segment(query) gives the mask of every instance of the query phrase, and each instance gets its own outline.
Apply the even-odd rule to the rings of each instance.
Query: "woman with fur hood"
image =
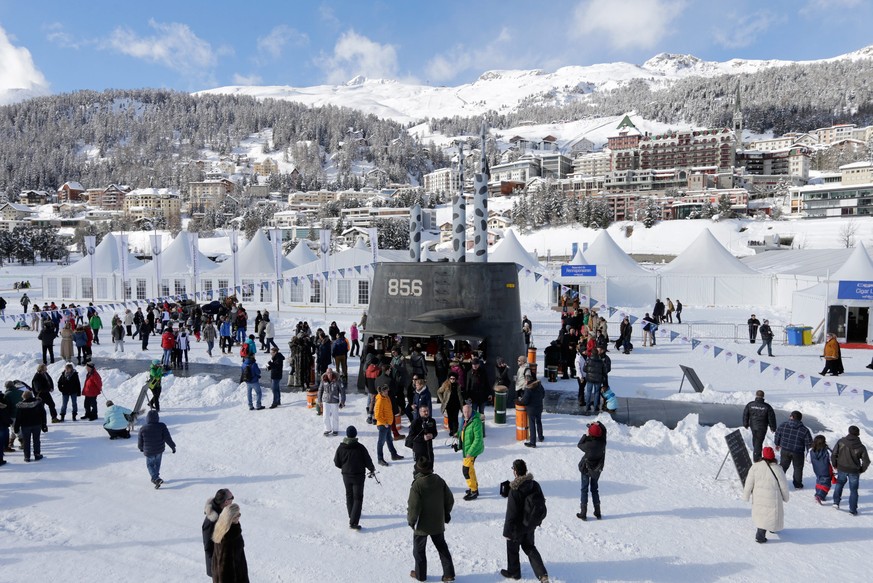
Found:
[[[776,458],[774,450],[768,446],[762,449],[762,459],[752,465],[745,480],[743,498],[747,501],[752,497],[752,519],[757,528],[756,537],[756,543],[767,543],[766,532],[778,532],[784,528],[784,517],[783,502],[789,501],[789,493],[784,471],[780,471],[779,467],[772,469],[776,462]]]
[[[216,524],[223,509],[233,503],[234,498],[230,490],[222,488],[216,492],[215,496],[207,500],[204,511],[205,517],[202,526],[202,534],[206,563],[206,572],[208,576],[212,577],[212,563],[214,551],[214,544],[212,540]]]
[[[212,559],[212,575],[213,583],[249,583],[243,539],[239,522],[241,514],[239,506],[235,503],[223,508],[215,525],[212,540],[214,547]]]

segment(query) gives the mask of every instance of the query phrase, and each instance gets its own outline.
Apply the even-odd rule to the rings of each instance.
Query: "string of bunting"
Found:
[[[160,305],[165,302],[176,302],[190,300],[199,300],[212,301],[218,293],[218,297],[239,293],[253,293],[255,288],[268,289],[272,286],[282,287],[286,284],[297,285],[307,280],[311,285],[315,280],[326,281],[331,279],[351,277],[353,273],[358,275],[367,274],[375,268],[375,264],[369,263],[351,267],[302,276],[296,276],[277,279],[273,278],[239,285],[219,288],[191,293],[173,294],[164,295],[151,298],[119,300],[113,302],[85,306],[79,305],[72,309],[43,310],[13,315],[0,316],[0,322],[26,322],[34,313],[42,317],[48,316],[53,318],[68,317],[74,315],[85,316],[89,308],[102,312],[128,308],[132,306],[137,308],[146,307],[150,304]]]

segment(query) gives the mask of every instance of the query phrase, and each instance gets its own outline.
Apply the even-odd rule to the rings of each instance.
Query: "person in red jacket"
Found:
[[[171,365],[171,359],[173,351],[176,345],[176,339],[173,331],[172,326],[168,326],[161,336],[161,346],[164,352],[162,363],[166,369],[169,369]]]
[[[82,392],[84,399],[84,405],[85,413],[83,418],[92,421],[98,419],[97,398],[102,392],[102,379],[91,361],[86,364],[86,375]]]

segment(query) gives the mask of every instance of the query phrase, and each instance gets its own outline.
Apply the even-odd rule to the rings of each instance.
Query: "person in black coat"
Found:
[[[7,463],[4,459],[4,453],[9,443],[9,429],[13,422],[11,411],[11,407],[7,404],[4,393],[0,392],[0,466],[4,465]]]
[[[557,372],[561,359],[561,350],[557,340],[553,340],[548,347],[544,348],[544,365],[546,369],[549,381],[550,382],[557,382]]]
[[[438,432],[437,425],[435,420],[431,415],[430,407],[422,406],[419,409],[419,416],[415,419],[410,428],[409,433],[412,438],[413,457],[417,461],[424,457],[433,462],[434,458],[433,447],[433,439],[437,438]]]
[[[581,474],[581,496],[580,511],[576,517],[582,520],[587,520],[587,511],[588,493],[590,488],[592,502],[594,507],[594,515],[598,520],[602,518],[601,511],[598,481],[604,466],[606,445],[606,428],[600,421],[589,424],[587,434],[582,437],[576,447],[583,451],[584,455],[580,461],[578,467]]]
[[[750,342],[751,344],[755,344],[757,338],[758,330],[761,324],[754,314],[747,320]]]
[[[320,376],[324,374],[331,363],[331,342],[328,337],[324,337],[321,342],[317,347],[316,360],[317,376]]]
[[[223,509],[233,503],[234,498],[229,489],[219,489],[213,497],[207,500],[204,511],[205,517],[202,526],[202,534],[206,564],[206,572],[209,577],[213,577],[212,570],[212,563],[214,551],[214,543],[212,539],[214,532],[216,523]]]
[[[212,564],[213,583],[249,583],[246,558],[244,548],[245,544],[242,536],[239,521],[241,513],[238,504],[231,504],[222,510],[216,523],[212,538],[214,545]]]
[[[753,462],[760,461],[762,452],[763,442],[768,429],[774,433],[777,429],[775,413],[772,407],[764,400],[765,394],[763,390],[758,390],[754,401],[749,402],[745,407],[743,413],[743,425],[746,429],[750,429],[753,437]]]
[[[538,435],[541,443],[544,439],[542,422],[543,404],[545,394],[544,389],[539,379],[531,378],[528,382],[520,398],[520,403],[526,407],[529,424],[529,439],[524,445],[535,449]]]
[[[535,575],[540,581],[548,581],[548,574],[540,554],[535,545],[535,532],[536,526],[524,526],[524,512],[525,500],[528,496],[536,494],[542,496],[541,486],[533,479],[533,475],[528,473],[526,464],[522,459],[516,459],[512,466],[514,478],[509,484],[509,490],[507,498],[507,507],[504,524],[503,535],[506,539],[508,568],[499,571],[504,578],[521,579],[521,569],[519,553],[519,549],[523,550],[528,557]]]
[[[334,458],[334,463],[336,467],[341,469],[346,495],[347,508],[349,519],[349,528],[356,530],[362,529],[359,524],[362,508],[365,478],[367,470],[371,476],[375,475],[375,468],[368,450],[357,440],[357,430],[355,426],[349,426],[346,431],[346,437],[337,449]]]
[[[281,392],[280,385],[283,374],[283,365],[286,358],[279,352],[278,347],[273,346],[270,351],[271,358],[266,365],[270,373],[272,396],[272,402],[269,408],[272,409],[278,407],[281,403]]]
[[[486,402],[492,402],[491,388],[488,382],[486,371],[482,366],[482,361],[478,358],[472,358],[472,367],[466,377],[466,389],[464,392],[464,399],[472,402],[474,411],[478,411],[481,415],[484,413]]]
[[[51,394],[54,390],[54,381],[48,373],[45,364],[39,364],[37,370],[32,379],[31,387],[37,398],[41,400],[48,408],[51,415],[52,424],[59,422],[55,403]]]
[[[25,462],[31,462],[31,445],[34,457],[36,461],[42,460],[41,450],[40,431],[48,432],[46,412],[43,402],[36,398],[30,390],[25,390],[23,394],[23,399],[15,405],[17,409],[13,428],[15,433],[19,434],[23,447]]]

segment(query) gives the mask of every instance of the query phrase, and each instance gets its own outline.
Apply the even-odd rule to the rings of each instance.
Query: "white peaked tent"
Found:
[[[313,252],[304,240],[300,240],[290,253],[285,257],[295,268],[318,260],[318,256]]]
[[[210,274],[218,265],[198,250],[192,250],[192,241],[188,232],[183,230],[177,236],[167,247],[163,249],[157,258],[131,272],[130,278],[136,292],[135,299],[148,299],[169,296],[180,296],[210,290]],[[161,282],[157,282],[155,261],[159,262]],[[194,271],[195,261],[200,275],[200,280],[195,282]]]
[[[506,229],[504,233],[504,238],[489,250],[487,262],[492,263],[512,263],[522,267],[518,273],[519,287],[519,295],[521,303],[534,302],[547,305],[551,302],[550,293],[553,283],[543,276],[545,270],[538,260],[525,250],[512,229]]]
[[[562,276],[556,277],[556,281],[563,286],[573,287],[580,295],[584,295],[599,301],[606,301],[607,292],[606,279],[599,273],[594,276]],[[576,253],[567,264],[571,266],[591,265],[583,254],[581,249],[577,249]],[[559,287],[557,293],[562,293]],[[556,298],[554,298],[554,303],[558,303]]]
[[[709,229],[705,229],[684,251],[659,271],[659,297],[677,299],[688,305],[769,305],[771,300],[772,277],[768,274],[762,274],[747,266],[729,252],[713,235]]]
[[[95,301],[122,300],[124,296],[124,283],[122,279],[122,261],[126,261],[128,273],[145,264],[126,250],[119,254],[118,240],[114,234],[108,233],[97,246],[93,257],[94,267],[93,297]],[[48,300],[55,300],[58,304],[75,300],[92,300],[91,262],[92,258],[87,255],[75,263],[56,270],[47,271],[42,275],[44,296]],[[128,291],[129,298],[132,292]]]
[[[275,301],[274,291],[276,287],[275,281],[277,277],[276,259],[272,243],[267,237],[263,230],[258,229],[248,243],[238,251],[237,263],[238,269],[236,276],[239,281],[238,285],[243,286],[239,296],[242,302],[270,302]],[[234,286],[234,257],[230,257],[209,274],[215,290]],[[280,253],[278,271],[280,275],[295,266],[292,262]],[[271,282],[264,287],[260,282]]]
[[[806,325],[818,329],[816,336],[822,336],[824,331],[835,333],[841,342],[852,342],[873,343],[873,314],[870,313],[871,299],[840,297],[840,282],[869,282],[873,285],[873,261],[863,244],[860,244],[837,270],[832,273],[826,281],[805,289],[794,292],[792,306],[792,323],[796,325]],[[819,325],[827,317],[826,325],[819,329]]]
[[[617,306],[642,306],[651,305],[656,297],[656,276],[639,265],[619,247],[606,230],[602,230],[589,246],[584,255],[589,264],[596,265],[598,275],[606,280],[606,297],[592,296],[595,300]]]

